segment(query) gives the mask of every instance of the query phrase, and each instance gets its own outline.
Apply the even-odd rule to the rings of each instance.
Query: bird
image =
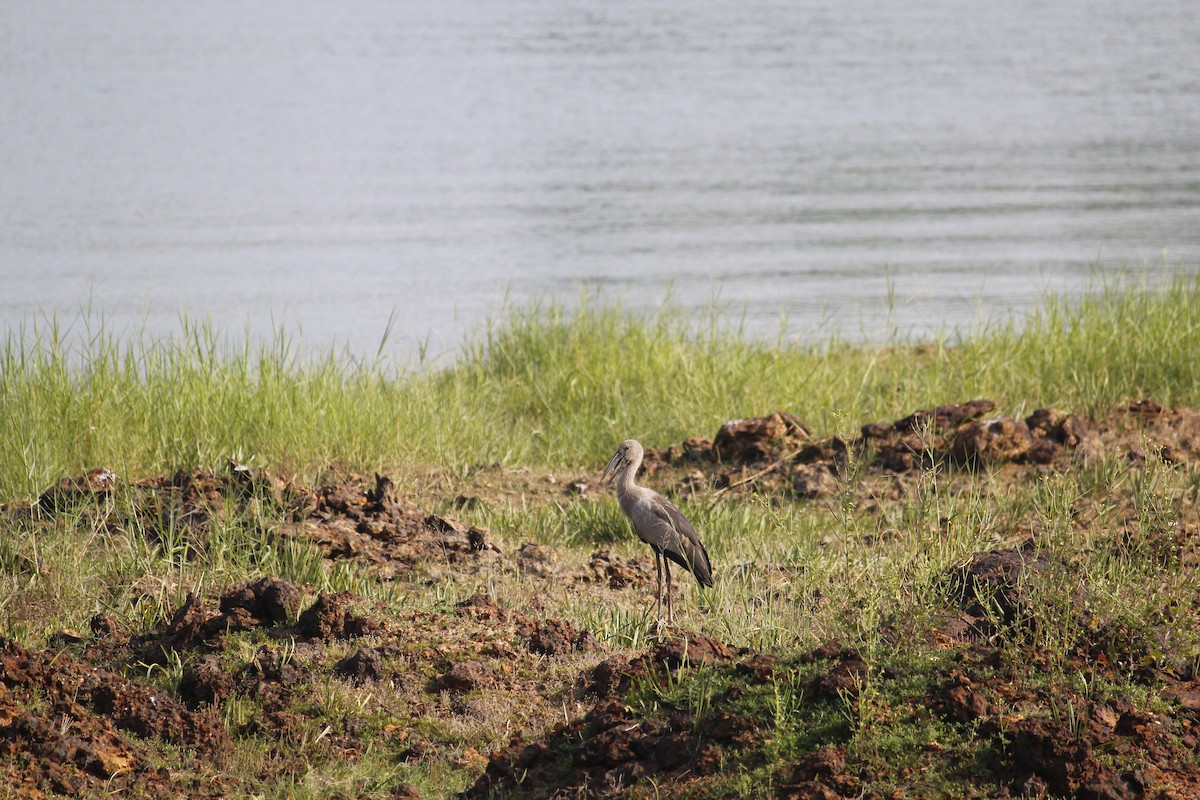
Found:
[[[695,529],[676,506],[656,491],[636,484],[634,478],[643,461],[644,449],[637,440],[627,439],[621,443],[612,459],[601,475],[601,483],[615,478],[617,498],[621,509],[630,522],[637,537],[651,546],[655,555],[657,582],[657,613],[661,621],[663,598],[663,572],[665,567],[667,619],[669,625],[672,621],[670,561],[689,569],[702,587],[713,587],[712,570],[709,556]]]

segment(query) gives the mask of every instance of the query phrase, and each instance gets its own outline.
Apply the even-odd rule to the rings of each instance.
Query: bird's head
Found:
[[[616,476],[625,468],[632,464],[640,464],[644,454],[643,448],[637,440],[629,439],[621,443],[616,453],[603,472],[601,478],[602,483]]]

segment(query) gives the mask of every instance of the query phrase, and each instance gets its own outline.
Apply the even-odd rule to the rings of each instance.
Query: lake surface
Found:
[[[171,336],[183,317],[209,319],[234,336],[298,330],[307,346],[343,345],[372,354],[394,315],[388,353],[407,359],[423,344],[447,361],[463,338],[510,303],[598,294],[637,310],[670,301],[702,315],[715,302],[754,332],[808,338],[914,336],[1029,312],[1049,290],[1077,293],[1097,279],[1130,268],[1152,280],[1200,269],[1200,9],[1195,0],[1014,1],[643,2],[599,1],[277,3],[128,1],[0,4],[0,329],[16,330],[52,316],[79,331],[98,324],[123,335]]]

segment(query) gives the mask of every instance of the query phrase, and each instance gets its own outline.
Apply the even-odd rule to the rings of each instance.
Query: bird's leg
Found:
[[[656,612],[658,620],[661,622],[662,608],[662,565],[663,559],[657,549],[654,551],[656,564]]]
[[[673,624],[672,603],[672,588],[669,561],[664,557],[663,561],[666,574],[666,594],[667,616],[668,625]]]

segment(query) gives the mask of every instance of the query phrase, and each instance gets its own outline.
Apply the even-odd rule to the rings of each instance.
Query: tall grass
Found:
[[[195,465],[221,465],[227,458],[291,469],[308,478],[334,463],[364,470],[436,465],[456,469],[492,462],[558,467],[599,463],[617,441],[632,435],[658,446],[692,435],[710,435],[727,419],[787,408],[823,433],[851,433],[863,421],[894,418],[915,408],[985,396],[1013,413],[1049,403],[1087,414],[1117,402],[1150,395],[1166,403],[1193,404],[1200,394],[1194,356],[1200,349],[1200,279],[1189,276],[1155,288],[1110,284],[1076,302],[1051,295],[1025,323],[942,336],[925,343],[763,342],[724,332],[710,320],[698,324],[668,306],[649,319],[624,313],[619,307],[584,303],[578,310],[523,308],[465,343],[457,363],[443,370],[405,369],[342,352],[302,353],[283,332],[265,346],[227,338],[209,326],[184,324],[180,336],[165,341],[123,340],[105,330],[72,338],[53,325],[7,333],[0,349],[0,500],[28,498],[62,476],[104,465],[131,477]]]

